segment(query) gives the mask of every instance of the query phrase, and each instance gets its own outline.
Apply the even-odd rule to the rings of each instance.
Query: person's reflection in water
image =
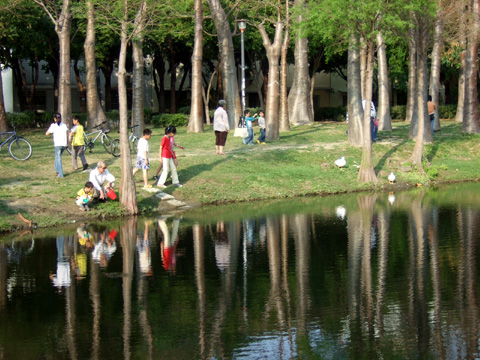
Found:
[[[151,259],[150,244],[148,232],[149,232],[149,223],[146,221],[145,226],[144,236],[142,240],[139,234],[137,234],[137,238],[136,245],[138,253],[138,257],[141,274],[145,276],[150,276],[154,273],[152,272]]]
[[[176,253],[178,242],[178,231],[180,219],[176,217],[173,221],[173,224],[171,234],[170,233],[165,219],[161,217],[158,221],[158,225],[163,235],[163,240],[160,245],[161,247],[161,252],[163,267],[172,275],[176,275]]]
[[[255,225],[255,221],[254,219],[251,219],[244,221],[245,235],[245,240],[249,246],[254,246],[254,241],[255,241],[254,237]]]
[[[101,268],[106,268],[110,259],[117,249],[115,239],[117,233],[114,229],[109,233],[107,237],[104,232],[100,233],[100,239],[95,245],[92,255],[93,260],[99,264]]]
[[[63,287],[69,287],[71,283],[70,261],[70,257],[68,255],[68,245],[65,236],[57,236],[56,242],[57,252],[57,269],[56,274],[50,274],[50,278],[52,281],[54,286],[56,287],[60,293]]]
[[[228,269],[230,262],[230,246],[229,242],[228,235],[225,229],[225,225],[223,221],[217,221],[216,232],[217,238],[215,244],[215,255],[217,268],[222,272],[226,271]]]

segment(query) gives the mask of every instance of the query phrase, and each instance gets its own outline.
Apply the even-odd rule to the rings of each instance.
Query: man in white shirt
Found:
[[[93,183],[94,187],[93,198],[98,198],[102,200],[106,200],[106,194],[109,190],[113,188],[115,178],[107,169],[107,164],[103,161],[99,161],[96,168],[90,172],[89,181]]]
[[[376,110],[373,101],[371,101],[370,111],[371,125],[371,139],[374,143],[376,141],[378,129],[375,125]],[[365,110],[365,108],[366,100],[362,100],[362,105],[364,112]]]
[[[68,128],[66,124],[62,123],[61,114],[57,113],[54,117],[54,123],[52,123],[46,133],[47,136],[53,134],[54,145],[55,151],[55,169],[57,178],[64,178],[62,160],[62,155],[64,151],[68,146],[67,139]]]

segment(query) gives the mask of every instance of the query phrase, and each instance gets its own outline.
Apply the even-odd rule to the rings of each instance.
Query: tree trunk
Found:
[[[128,111],[127,98],[126,75],[126,61],[128,41],[127,33],[128,9],[128,0],[123,0],[123,13],[120,50],[118,62],[118,85],[119,107],[120,120],[119,123],[120,138],[121,160],[120,202],[126,210],[129,215],[138,214],[138,207],[136,195],[136,189],[132,173],[132,164],[128,139]]]
[[[209,81],[207,90],[205,93],[205,89],[202,85],[202,94],[204,101],[205,106],[205,110],[206,124],[211,125],[209,106],[210,97],[213,80],[217,72],[217,69],[215,69],[212,74]]]
[[[21,71],[21,79],[22,87],[24,91],[26,104],[26,109],[30,110],[34,110],[34,106],[33,102],[38,81],[39,73],[39,66],[38,61],[36,57],[32,60],[31,67],[32,77],[30,86],[28,85],[28,81],[25,68],[21,59],[18,59],[18,64]],[[21,109],[24,110],[24,108]]]
[[[471,0],[469,10],[471,13],[471,22],[467,36],[467,41],[465,61],[465,95],[464,116],[462,133],[467,134],[476,134],[480,132],[480,125],[478,109],[478,104],[477,79],[478,75],[477,71],[478,57],[478,35],[479,23],[478,19],[480,7],[478,1]]]
[[[190,117],[188,125],[188,132],[201,133],[204,131],[203,124],[203,110],[202,93],[203,89],[202,76],[203,54],[203,9],[201,0],[195,0],[194,6],[195,16],[194,45],[192,57],[192,67],[191,90],[191,106]],[[207,113],[207,119],[209,116]]]
[[[56,22],[55,29],[59,39],[59,52],[60,56],[59,69],[59,86],[58,111],[62,116],[62,122],[66,123],[70,128],[72,125],[72,116],[71,93],[71,78],[70,55],[70,43],[71,21],[71,4],[70,0],[64,0],[62,3],[62,10],[59,17]]]
[[[85,59],[86,75],[87,121],[88,129],[91,130],[95,126],[105,121],[106,117],[103,109],[100,103],[97,85],[97,74],[95,54],[95,10],[91,0],[86,0],[87,12],[87,30],[84,45]]]
[[[103,62],[101,68],[102,71],[104,75],[105,81],[105,111],[109,111],[112,110],[112,88],[111,79],[114,67],[114,59],[110,58],[106,58]]]
[[[352,35],[349,42],[347,72],[348,70],[348,80],[347,84],[348,88],[348,141],[350,146],[361,147],[363,144],[363,139],[362,122],[363,116],[361,92],[360,60],[358,36]]]
[[[372,99],[374,56],[374,45],[373,41],[366,44],[366,61],[365,84],[365,105],[363,113],[363,136],[362,159],[357,180],[361,182],[368,182],[375,183],[378,181],[374,170],[373,161],[371,130],[371,121],[370,110]]]
[[[4,103],[3,88],[3,82],[2,75],[3,67],[0,61],[0,132],[6,132],[8,127],[6,117],[5,107]]]
[[[153,66],[155,70],[156,74],[154,77],[154,83],[159,109],[159,113],[165,113],[166,108],[165,103],[165,88],[164,84],[165,84],[164,78],[165,70],[165,63],[161,54],[158,48],[157,48],[154,55]],[[156,80],[158,75],[158,81]]]
[[[272,44],[264,27],[261,23],[258,28],[262,37],[263,45],[265,47],[269,64],[269,69],[268,88],[266,106],[266,139],[270,141],[279,139],[279,122],[278,118],[279,112],[279,61],[282,44],[283,30],[283,22],[278,21],[275,28],[274,42]]]
[[[143,130],[145,126],[144,117],[144,60],[143,49],[144,31],[146,26],[147,6],[143,0],[135,18],[135,33],[133,37],[132,46],[133,73],[132,86],[132,125],[139,125],[132,129],[137,137],[141,137],[143,134]]]
[[[434,39],[434,43],[431,56],[431,63],[430,86],[430,94],[435,105],[435,111],[434,130],[437,131],[441,130],[439,118],[439,107],[440,103],[439,98],[440,96],[439,91],[440,83],[441,61],[441,55],[443,47],[443,22],[442,15],[440,9],[437,12],[437,17],[435,27]]]
[[[223,8],[219,0],[207,0],[211,11],[217,34],[220,56],[221,59],[224,97],[226,101],[226,109],[228,116],[230,128],[233,129],[237,126],[238,122],[236,119],[236,98],[239,97],[233,43],[232,36],[229,23]]]
[[[411,123],[410,132],[410,138],[412,138],[414,133],[412,127],[416,127],[417,116],[416,109],[417,109],[415,101],[416,99],[415,93],[416,79],[416,66],[417,68],[416,59],[417,61],[416,49],[417,45],[415,41],[416,39],[416,29],[409,29],[409,50],[408,73],[408,81],[406,113],[406,117],[405,121],[408,123]]]
[[[362,36],[360,36],[359,50],[360,58],[360,67],[361,89],[361,98],[362,100],[366,99],[366,78],[367,68],[366,70],[367,64],[367,46],[365,42],[365,38]]]
[[[460,64],[458,82],[458,96],[456,113],[455,120],[457,122],[463,123],[464,114],[465,96],[465,50],[460,55]]]
[[[295,125],[311,125],[313,121],[312,109],[310,99],[310,82],[308,56],[308,39],[302,35],[300,31],[297,30],[295,42],[295,68],[293,81],[288,98],[289,118],[291,123]],[[295,7],[299,8],[303,8],[305,4],[305,0],[295,0]],[[296,19],[296,24],[301,24],[304,20],[302,15],[299,15]]]
[[[377,51],[378,73],[378,99],[377,116],[379,119],[379,130],[392,132],[392,126],[390,112],[390,91],[389,87],[390,83],[388,74],[386,50],[383,35],[380,31],[376,37],[377,45]]]
[[[427,105],[427,97],[428,77],[427,62],[428,40],[428,30],[426,25],[422,19],[418,19],[418,29],[416,33],[417,53],[417,69],[416,76],[417,80],[416,89],[416,97],[418,120],[416,139],[414,150],[411,157],[412,165],[416,165],[418,170],[421,174],[425,173],[422,162],[424,143],[424,133],[427,132],[426,128],[426,120],[429,121]]]
[[[176,87],[177,73],[176,69],[177,65],[174,47],[173,41],[171,40],[170,39],[169,46],[169,61],[170,83],[170,113],[172,114],[176,113]]]
[[[289,43],[290,39],[290,35],[288,26],[289,20],[289,5],[287,1],[286,5],[287,17],[286,21],[287,25],[281,49],[280,72],[280,104],[279,127],[279,131],[282,132],[286,131],[290,131],[289,115],[288,98],[288,86],[287,81],[288,65],[287,56]]]
[[[75,77],[77,84],[78,93],[80,105],[80,110],[82,113],[86,112],[86,88],[83,83],[81,78],[80,71],[78,68],[78,59],[75,59],[73,65]]]

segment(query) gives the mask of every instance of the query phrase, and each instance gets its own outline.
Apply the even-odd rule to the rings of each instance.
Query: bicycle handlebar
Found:
[[[103,125],[107,123],[107,121],[105,121],[95,126],[93,126],[93,128],[97,128],[102,126]]]

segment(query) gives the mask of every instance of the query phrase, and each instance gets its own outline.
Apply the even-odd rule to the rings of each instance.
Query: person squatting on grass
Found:
[[[162,140],[160,147],[160,160],[163,164],[163,168],[162,173],[158,181],[157,186],[161,188],[166,188],[165,184],[169,170],[171,170],[172,184],[178,187],[182,187],[182,184],[179,183],[179,181],[174,160],[174,154],[170,140],[176,133],[176,127],[171,125],[165,129],[165,134]]]
[[[76,203],[79,207],[81,211],[86,211],[90,210],[88,206],[88,204],[92,199],[94,186],[92,182],[88,181],[85,184],[84,188],[81,189],[77,192]]]
[[[228,115],[225,109],[226,107],[226,101],[222,99],[218,101],[219,106],[216,110],[214,114],[213,124],[214,126],[214,130],[216,138],[216,154],[221,155],[225,155],[223,149],[226,143],[227,136],[230,130],[228,119]]]
[[[171,137],[170,138],[170,146],[173,156],[173,160],[176,168],[178,168],[178,162],[175,151],[173,150],[174,148],[174,146],[179,148],[184,149],[184,147],[179,145],[176,143],[175,142],[175,137],[173,136]],[[162,161],[156,171],[155,175],[153,177],[154,180],[158,180],[159,178],[158,176],[163,167],[163,163]]]
[[[142,138],[139,139],[135,167],[133,170],[133,177],[138,171],[138,170],[142,169],[144,184],[144,188],[152,188],[152,185],[148,184],[148,170],[150,166],[149,159],[149,147],[148,140],[151,138],[152,132],[150,129],[144,129]]]
[[[69,136],[69,141],[72,145],[73,149],[72,150],[72,157],[73,169],[76,170],[78,169],[77,156],[79,157],[82,163],[83,167],[83,171],[87,170],[89,166],[87,162],[84,154],[85,150],[84,131],[84,127],[80,123],[80,118],[78,115],[74,115],[72,120],[74,125],[70,131]]]
[[[64,178],[62,160],[62,155],[64,151],[68,146],[67,139],[68,128],[66,124],[62,123],[61,114],[58,113],[54,115],[54,122],[50,126],[46,133],[47,136],[53,134],[54,145],[55,151],[55,161],[54,165],[56,173],[57,178]]]
[[[106,194],[109,190],[113,188],[114,184],[115,178],[107,169],[107,164],[103,161],[99,161],[95,169],[90,172],[89,180],[93,183],[94,188],[93,193],[93,198],[102,200],[106,202]]]
[[[266,127],[266,123],[263,110],[260,110],[257,119],[260,130],[261,135],[258,137],[257,142],[259,144],[265,145]]]

